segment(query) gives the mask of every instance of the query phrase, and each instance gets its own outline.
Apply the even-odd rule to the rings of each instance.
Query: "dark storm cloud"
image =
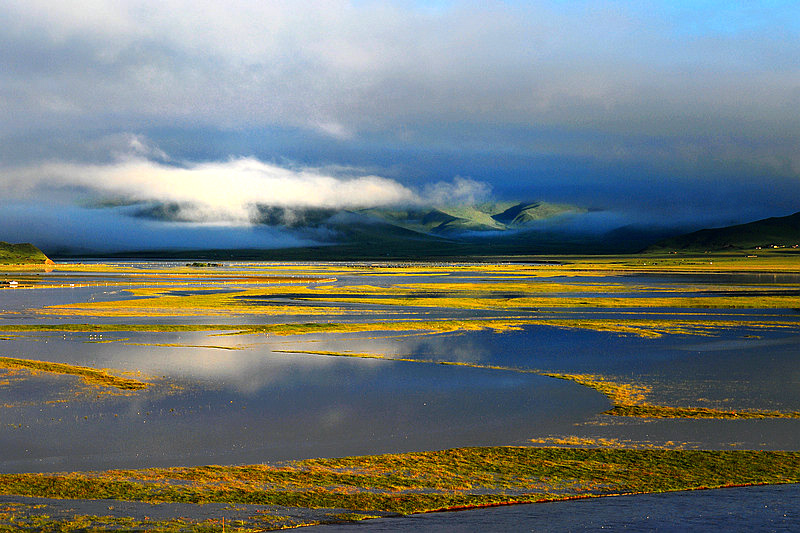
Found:
[[[195,168],[202,163],[227,171],[226,162],[248,158],[286,170],[336,165],[355,166],[395,187],[421,194],[422,184],[466,175],[507,196],[575,201],[601,208],[652,214],[678,204],[684,217],[720,220],[756,214],[785,214],[800,202],[800,5],[794,2],[451,2],[443,3],[326,1],[293,3],[249,1],[220,2],[97,0],[77,4],[27,0],[9,0],[0,5],[0,181],[12,182],[22,169],[85,168],[117,169],[133,138],[143,141],[135,155],[152,166]],[[92,172],[56,179],[94,191],[104,187],[84,177]],[[42,173],[29,179],[45,188],[50,178]],[[139,191],[140,181],[133,177],[123,189]],[[780,195],[764,194],[766,182]]]

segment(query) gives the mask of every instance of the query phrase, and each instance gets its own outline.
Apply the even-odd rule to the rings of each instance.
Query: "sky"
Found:
[[[253,225],[257,206],[354,208],[500,200],[568,202],[612,214],[614,221],[691,228],[743,222],[800,211],[800,3],[793,1],[531,1],[525,2],[319,1],[85,0],[81,1],[5,0],[0,10],[0,240],[88,249],[124,249],[165,246],[273,247],[308,244],[310,238],[285,228]],[[140,207],[160,202],[183,206],[181,221],[165,222],[135,216]]]

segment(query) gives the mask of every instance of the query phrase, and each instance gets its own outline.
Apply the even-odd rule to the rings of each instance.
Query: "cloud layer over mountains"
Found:
[[[457,176],[452,181],[432,183],[415,190],[394,180],[360,173],[355,168],[289,168],[251,158],[235,158],[223,162],[183,163],[170,162],[167,155],[140,137],[129,137],[129,152],[108,163],[48,162],[34,165],[0,168],[3,176],[0,191],[5,200],[0,215],[4,221],[3,232],[14,240],[34,241],[52,249],[80,249],[104,251],[168,248],[247,248],[297,246],[316,244],[313,231],[299,232],[280,227],[263,227],[262,208],[284,208],[284,217],[293,210],[316,209],[344,210],[372,207],[471,204],[488,197],[489,185]],[[149,206],[172,208],[169,219],[141,221]]]
[[[554,200],[611,210],[627,220],[677,218],[703,224],[739,222],[797,211],[800,199],[800,3],[788,1],[639,2],[579,0],[575,2],[368,1],[326,0],[304,2],[149,0],[96,0],[62,3],[39,0],[5,0],[0,11],[0,189],[7,199],[0,210],[0,227],[12,228],[11,213],[60,211],[77,221],[97,199],[179,202],[186,210],[186,221],[240,225],[250,218],[251,205],[360,206],[496,195],[508,198]],[[129,236],[119,239],[135,242],[135,226]],[[30,237],[45,238],[46,227]]]

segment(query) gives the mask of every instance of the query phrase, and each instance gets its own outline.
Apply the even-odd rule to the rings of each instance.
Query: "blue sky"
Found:
[[[99,245],[90,228],[96,218],[121,221],[120,247],[131,246],[141,234],[152,240],[159,228],[145,227],[125,213],[97,207],[122,198],[131,205],[165,201],[192,205],[191,235],[234,236],[263,246],[292,244],[292,237],[251,227],[247,213],[260,204],[340,207],[492,199],[566,201],[606,211],[627,222],[701,227],[787,214],[800,210],[800,7],[797,2],[599,2],[402,2],[118,1],[62,2],[9,0],[0,5],[0,131],[0,240],[51,242],[67,238],[55,228],[68,218],[74,244]],[[175,225],[163,233],[165,242],[185,238]],[[35,229],[24,223],[27,212],[42,217]],[[342,194],[364,183],[365,195]]]

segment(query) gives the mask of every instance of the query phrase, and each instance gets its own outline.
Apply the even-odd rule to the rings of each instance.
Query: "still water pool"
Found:
[[[331,532],[399,532],[442,533],[454,531],[465,532],[520,532],[553,533],[601,531],[660,532],[664,533],[751,532],[780,532],[789,533],[800,531],[800,484],[748,487],[656,494],[610,497],[595,499],[521,505],[446,513],[421,514],[408,517],[379,519],[359,524],[311,527],[310,531]]]

